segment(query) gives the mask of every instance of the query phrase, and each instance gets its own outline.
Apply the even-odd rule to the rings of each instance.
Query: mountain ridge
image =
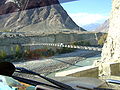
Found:
[[[107,33],[109,29],[109,19],[107,20],[102,24],[93,31],[102,32],[103,32]]]
[[[98,23],[91,23],[93,24],[88,24],[83,26],[83,28],[89,31],[93,31],[94,30],[101,25]]]
[[[5,31],[6,30],[14,32],[32,32],[30,33],[35,32],[33,33],[42,32],[43,34],[43,31],[47,33],[48,32],[52,31],[53,32],[57,31],[61,31],[61,28],[62,29],[79,30],[80,29],[80,31],[86,31],[82,28],[79,28],[79,26],[72,20],[64,9],[60,4],[57,4],[51,5],[56,2],[57,3],[59,3],[58,0],[45,0],[41,2],[41,6],[42,7],[38,8],[29,9],[18,12],[11,13],[3,15],[0,16],[0,20],[1,24],[0,27],[1,31]],[[28,6],[25,8],[30,8],[31,3],[28,3]],[[16,5],[12,7],[16,8],[13,10],[18,10],[18,8],[16,9],[17,6]],[[10,2],[6,4],[13,4],[13,5],[16,3]],[[36,3],[35,0],[30,0],[35,3],[34,4]],[[51,1],[49,2],[45,3],[47,2],[45,1]],[[32,5],[31,7],[32,7],[36,5]],[[42,0],[37,0],[40,1],[41,1]],[[3,0],[5,1],[7,0]],[[2,6],[4,6],[3,4]],[[6,12],[5,10],[4,12]],[[4,19],[3,17],[4,15]],[[46,6],[47,5],[49,6]],[[44,6],[46,7],[43,7]]]

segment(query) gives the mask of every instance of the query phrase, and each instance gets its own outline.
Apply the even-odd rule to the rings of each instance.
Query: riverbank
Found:
[[[14,62],[14,65],[17,67],[24,67],[30,70],[32,70],[38,73],[46,75],[50,74],[50,73],[66,69],[67,68],[72,66],[81,67],[83,66],[79,65],[74,65],[80,61],[82,61],[89,57],[92,57],[101,53],[96,51],[82,50],[77,50],[75,51],[70,53],[62,54],[55,56],[45,59],[41,60],[30,61],[24,62]],[[15,75],[19,76],[23,76],[21,74],[15,73]],[[30,75],[26,76],[28,75],[23,75],[28,77]]]

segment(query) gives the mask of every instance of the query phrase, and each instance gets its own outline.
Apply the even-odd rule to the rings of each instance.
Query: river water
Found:
[[[66,71],[72,69],[74,69],[80,67],[88,66],[92,65],[95,60],[100,60],[101,58],[100,54],[98,55],[97,55],[93,57],[87,58],[81,61],[80,61],[73,66],[71,66],[63,70],[51,73],[46,76],[49,77],[55,77],[55,74],[62,71]]]
[[[88,66],[92,65],[94,61],[100,59],[100,54],[101,52],[92,51],[86,50],[77,50],[75,51],[70,53],[60,54],[57,55],[49,58],[47,58],[40,60],[36,60],[23,62],[15,63],[13,64],[17,67],[22,67],[26,68],[30,70],[32,70],[39,73],[49,77],[54,77],[55,75],[55,73],[68,70],[80,67]]]

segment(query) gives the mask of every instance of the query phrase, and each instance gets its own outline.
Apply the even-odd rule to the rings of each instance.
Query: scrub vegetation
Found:
[[[106,41],[107,35],[109,34],[105,33],[107,34],[103,34],[98,41],[98,45],[103,46],[103,45]]]

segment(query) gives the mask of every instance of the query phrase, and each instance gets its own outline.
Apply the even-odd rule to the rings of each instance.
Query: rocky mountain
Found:
[[[0,0],[0,14],[5,14],[14,12],[19,11],[31,9],[36,8],[47,6],[54,5],[55,4],[59,4],[59,1],[57,0]]]
[[[94,24],[90,24],[83,26],[83,28],[89,31],[93,31],[94,30],[101,25],[98,23],[92,23]]]
[[[108,32],[109,26],[109,19],[107,20],[102,24],[93,31],[102,32]]]
[[[14,32],[14,31],[18,32],[41,33],[53,32],[71,30],[78,30],[79,28],[79,26],[69,17],[67,13],[59,3],[58,0],[0,0],[0,30],[3,31],[10,31]],[[80,28],[82,32],[84,29]]]

